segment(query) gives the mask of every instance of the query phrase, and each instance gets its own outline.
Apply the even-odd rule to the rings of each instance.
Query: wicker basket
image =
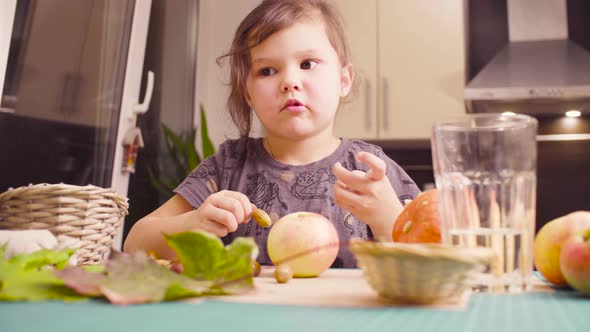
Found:
[[[382,297],[392,301],[404,303],[423,304],[449,300],[459,298],[468,286],[468,278],[470,273],[479,269],[492,259],[494,252],[483,248],[468,249],[438,244],[413,244],[386,242],[375,242],[356,239],[352,239],[350,246],[365,277],[370,285]]]
[[[61,184],[37,184],[8,190],[0,195],[0,229],[16,230],[47,229],[55,235],[61,248],[69,247],[77,249],[75,254],[78,265],[99,264],[108,256],[112,242],[128,212],[127,198],[120,196],[112,189],[106,189],[90,185],[80,186]]]

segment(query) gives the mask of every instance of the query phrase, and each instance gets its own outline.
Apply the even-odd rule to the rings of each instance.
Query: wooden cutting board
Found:
[[[213,297],[214,300],[231,302],[286,305],[322,306],[327,307],[388,307],[405,305],[393,303],[382,298],[371,288],[364,278],[360,269],[329,269],[316,278],[294,278],[283,284],[276,282],[273,275],[274,267],[263,267],[260,275],[254,279],[256,288],[252,291],[245,294]],[[465,293],[462,297],[439,303],[428,305],[427,307],[456,310],[462,310],[466,308],[469,300],[469,293]],[[187,302],[199,303],[200,299],[191,299]]]

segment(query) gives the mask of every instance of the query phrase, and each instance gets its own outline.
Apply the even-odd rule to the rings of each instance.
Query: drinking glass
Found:
[[[453,120],[435,122],[431,139],[435,180],[440,195],[441,235],[443,243],[468,247],[485,247],[494,251],[495,259],[471,280],[473,288],[483,291],[521,291],[527,288],[527,282],[533,270],[533,243],[535,227],[537,146],[536,142],[537,120],[527,115],[474,114]]]

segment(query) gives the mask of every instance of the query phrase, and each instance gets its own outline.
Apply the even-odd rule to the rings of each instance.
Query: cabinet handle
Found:
[[[386,130],[388,129],[389,117],[388,111],[389,107],[388,103],[389,101],[388,95],[389,87],[388,80],[385,76],[382,80],[382,87],[383,91],[382,95],[383,101],[382,99],[383,109],[382,119],[383,121],[383,129]]]
[[[366,92],[365,101],[365,126],[367,131],[369,131],[372,127],[372,123],[371,118],[372,114],[371,109],[371,92],[370,94],[371,88],[370,82],[369,80],[365,80],[365,94]]]

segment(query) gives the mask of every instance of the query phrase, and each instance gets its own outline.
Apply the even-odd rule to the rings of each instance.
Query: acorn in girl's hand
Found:
[[[402,212],[395,221],[392,236],[394,242],[413,243],[441,243],[440,224],[440,217],[438,205],[439,199],[437,189],[432,189],[423,192],[418,195],[411,201],[407,204]]]
[[[262,227],[267,228],[271,226],[272,225],[272,221],[270,217],[264,210],[258,208],[253,211],[252,216],[255,221]]]

